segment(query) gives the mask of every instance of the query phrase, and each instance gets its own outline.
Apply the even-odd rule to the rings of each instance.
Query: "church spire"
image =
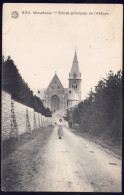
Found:
[[[73,61],[71,71],[69,74],[69,79],[81,79],[81,75],[79,71],[79,69],[78,62],[76,49],[75,48],[75,52]]]
[[[78,63],[76,50],[75,48],[75,53],[73,61],[73,63],[76,62]]]

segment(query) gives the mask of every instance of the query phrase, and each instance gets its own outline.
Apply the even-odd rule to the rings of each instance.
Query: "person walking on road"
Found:
[[[63,130],[62,123],[62,119],[59,119],[57,126],[58,124],[58,135],[59,139],[61,139],[63,135]]]

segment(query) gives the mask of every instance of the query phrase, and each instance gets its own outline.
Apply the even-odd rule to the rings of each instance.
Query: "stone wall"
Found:
[[[15,131],[16,135],[20,135],[26,132],[27,130],[28,132],[28,128],[26,128],[26,106],[14,100],[13,99],[11,103],[12,105],[12,116],[11,121],[12,119],[12,124],[16,125],[14,126],[13,127]]]
[[[47,117],[43,116],[39,113],[35,112],[34,109],[27,106],[11,98],[11,94],[10,94],[7,92],[2,90],[2,140],[7,139],[11,137],[20,137],[20,135],[27,132],[32,133],[33,130],[36,130],[42,127],[47,126],[52,124],[52,120],[51,117]]]
[[[36,124],[36,130],[39,126],[38,121],[38,113],[36,112],[34,112],[35,116]]]
[[[29,121],[30,125],[29,123],[30,127],[28,128],[30,128],[32,132],[34,128],[34,109],[33,109],[29,107],[27,107],[27,116],[29,119]]]
[[[1,120],[2,124],[2,128],[1,135],[3,137],[9,138],[10,136],[11,120],[11,94],[8,93],[4,91],[2,91],[2,122]]]

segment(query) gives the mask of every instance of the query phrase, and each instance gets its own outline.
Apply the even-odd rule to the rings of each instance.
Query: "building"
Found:
[[[72,65],[71,71],[69,74],[69,88],[64,88],[61,82],[56,73],[55,74],[53,77],[53,78],[47,88],[48,89],[38,89],[37,94],[38,97],[42,100],[45,107],[50,109],[52,112],[53,113],[57,111],[58,110],[64,113],[66,109],[74,106],[80,102],[81,100],[81,83],[82,79],[81,78],[81,74],[79,70],[77,55],[76,50],[75,53]]]

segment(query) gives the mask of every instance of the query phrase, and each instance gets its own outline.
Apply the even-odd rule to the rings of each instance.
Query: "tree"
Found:
[[[87,98],[83,101],[80,102],[75,108],[71,108],[68,112],[66,116],[67,120],[69,120],[69,115],[72,114],[73,118],[73,122],[78,123],[80,126],[80,130],[83,132],[87,132],[87,133],[102,139],[103,138],[107,141],[114,144],[119,145],[120,145],[121,141],[122,131],[122,82],[122,73],[120,69],[115,75],[111,70],[107,75],[107,77],[100,80],[95,88],[95,92],[94,93],[91,89],[90,91]]]
[[[3,67],[3,76],[2,85],[3,89],[4,89],[11,93],[12,97],[13,98],[18,101],[19,101],[24,104],[30,107],[34,108],[35,111],[40,113],[46,116],[51,116],[50,110],[45,108],[41,100],[36,96],[32,94],[34,93],[30,89],[28,85],[23,79],[20,74],[19,71],[10,56],[5,60],[4,55],[2,59]]]

